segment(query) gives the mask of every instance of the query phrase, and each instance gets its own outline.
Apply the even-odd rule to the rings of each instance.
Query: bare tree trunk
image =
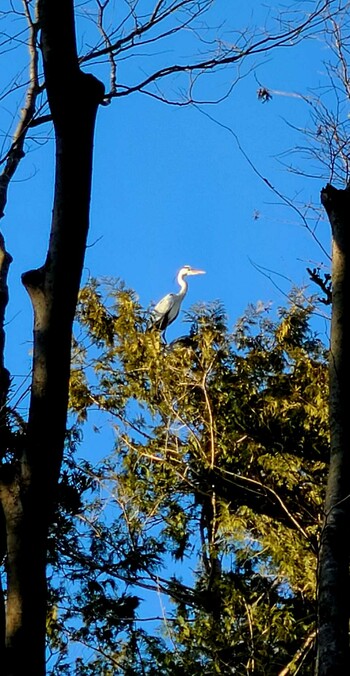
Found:
[[[2,462],[6,454],[9,446],[7,413],[7,398],[10,382],[10,376],[8,371],[5,366],[4,358],[5,338],[4,324],[5,320],[5,313],[8,301],[8,293],[7,278],[9,269],[12,259],[6,249],[3,236],[0,233],[0,457]],[[5,608],[4,593],[0,580],[0,664],[4,664],[5,658]],[[6,549],[6,526],[3,509],[0,500],[0,563],[4,560]],[[1,483],[3,480],[4,467],[2,465],[0,477],[0,495],[1,493]]]
[[[350,404],[349,393],[350,371],[350,263],[349,259],[350,229],[350,185],[344,190],[338,190],[328,184],[322,191],[321,200],[331,224],[333,240],[332,251],[332,319],[329,364],[329,378],[330,390],[329,409],[331,454],[325,508],[325,520],[321,538],[318,589],[318,648],[317,671],[318,676],[329,676],[350,673],[349,633],[350,598],[349,589],[350,519]]]
[[[46,261],[42,267],[23,274],[23,282],[31,298],[34,314],[34,350],[30,408],[25,443],[17,464],[12,466],[7,478],[0,486],[1,499],[6,521],[7,545],[6,676],[34,675],[41,676],[45,674],[46,597],[46,559],[47,537],[63,453],[67,411],[72,327],[84,258],[89,222],[94,127],[97,109],[103,98],[104,90],[101,82],[79,70],[75,38],[73,0],[38,0],[38,12],[46,87],[56,136],[56,169],[54,203],[50,239]]]

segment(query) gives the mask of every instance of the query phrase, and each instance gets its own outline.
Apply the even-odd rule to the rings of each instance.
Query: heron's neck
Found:
[[[182,297],[183,296],[186,294],[188,287],[187,281],[184,278],[181,273],[179,273],[177,279],[177,281],[180,287],[180,291],[179,291],[178,295]]]

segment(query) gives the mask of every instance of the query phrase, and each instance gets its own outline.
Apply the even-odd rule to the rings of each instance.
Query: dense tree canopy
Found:
[[[296,291],[274,319],[269,308],[251,306],[230,334],[221,305],[197,306],[187,317],[188,333],[166,346],[157,332],[145,332],[146,317],[133,292],[114,280],[101,285],[94,280],[80,292],[70,406],[76,418],[69,437],[71,451],[95,409],[104,414],[115,432],[115,446],[96,467],[84,462],[77,469],[69,455],[61,489],[66,511],[58,516],[53,536],[59,540],[59,554],[52,557],[52,647],[58,649],[56,673],[101,674],[232,674],[293,674],[303,663],[303,673],[312,673],[315,626],[315,578],[328,452],[326,353],[322,343],[309,327],[313,306]],[[75,660],[72,641],[81,646]]]

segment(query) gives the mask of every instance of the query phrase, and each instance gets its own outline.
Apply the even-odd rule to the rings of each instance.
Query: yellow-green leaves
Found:
[[[326,351],[309,329],[311,306],[295,298],[274,316],[261,305],[249,308],[230,335],[222,306],[218,303],[195,307],[187,316],[188,332],[166,346],[157,331],[146,331],[147,316],[133,293],[121,283],[110,281],[103,286],[94,281],[81,291],[71,389],[71,409],[83,420],[93,408],[112,423],[116,442],[99,472],[99,486],[106,499],[96,500],[91,531],[95,567],[98,561],[108,579],[118,585],[121,572],[135,590],[147,587],[167,599],[162,625],[166,643],[140,631],[146,656],[162,675],[178,673],[225,674],[230,670],[261,673],[274,676],[292,661],[298,648],[313,631],[317,551],[328,451]],[[122,650],[135,639],[134,630]],[[106,527],[106,502],[109,510]]]

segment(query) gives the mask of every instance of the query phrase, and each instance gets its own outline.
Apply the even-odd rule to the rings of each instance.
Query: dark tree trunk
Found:
[[[332,228],[332,316],[329,367],[330,398],[329,403],[330,436],[331,454],[325,508],[325,515],[320,548],[318,591],[318,649],[317,672],[318,676],[325,676],[345,674],[350,671],[349,650],[349,601],[350,507],[350,404],[349,393],[350,371],[350,263],[349,259],[350,229],[350,187],[344,190],[338,190],[328,184],[321,192],[321,201],[326,211]]]
[[[1,485],[1,499],[6,521],[8,579],[6,621],[6,676],[34,675],[43,676],[45,671],[46,595],[46,552],[48,531],[62,459],[66,425],[72,328],[84,258],[89,223],[94,125],[98,106],[102,101],[104,92],[102,84],[92,76],[80,72],[76,50],[73,0],[39,0],[38,6],[45,79],[50,108],[55,129],[56,147],[56,169],[53,214],[48,252],[44,266],[23,274],[23,282],[31,298],[34,314],[34,356],[29,417],[24,448],[18,461]]]
[[[6,306],[8,302],[8,293],[7,278],[10,264],[12,260],[6,249],[3,236],[0,233],[0,453],[1,463],[5,456],[9,446],[9,436],[6,404],[10,381],[10,376],[4,362],[5,334],[4,327]],[[5,660],[5,605],[4,592],[0,581],[0,664],[4,664]],[[3,479],[3,467],[0,479],[0,561],[3,562],[6,552],[6,526],[3,509],[1,501],[1,483]],[[0,205],[0,214],[1,212],[1,203]]]

